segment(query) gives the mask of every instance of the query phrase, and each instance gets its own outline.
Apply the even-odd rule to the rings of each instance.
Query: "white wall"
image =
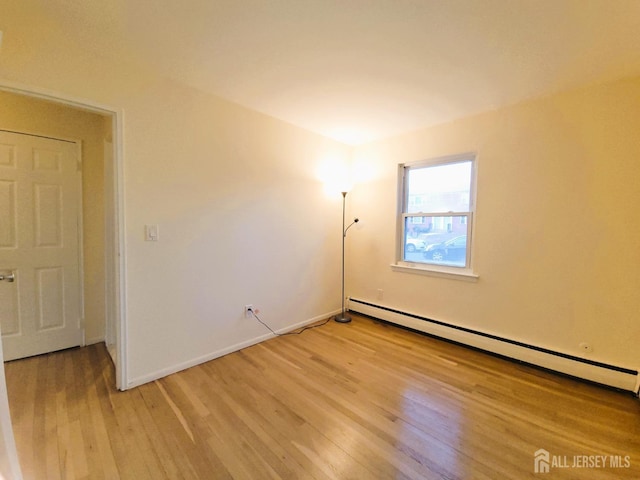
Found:
[[[243,306],[251,302],[274,328],[282,328],[328,314],[339,308],[339,237],[340,221],[340,198],[328,198],[316,176],[317,168],[329,157],[347,158],[349,151],[347,147],[279,121],[159,77],[135,65],[114,63],[89,54],[65,34],[64,26],[50,21],[44,10],[26,8],[21,2],[5,2],[0,28],[4,33],[0,62],[0,83],[24,85],[106,105],[124,112],[124,182],[126,262],[127,385],[135,385],[262,337],[267,332],[257,322],[243,318]],[[159,224],[161,241],[154,243],[143,240],[144,224]]]
[[[348,292],[352,297],[546,348],[633,369],[640,367],[639,337],[640,286],[640,223],[635,210],[640,203],[640,141],[640,77],[609,84],[589,87],[525,103],[357,148],[353,157],[361,180],[352,196],[352,211],[362,218],[361,231],[351,237]],[[477,282],[393,272],[389,266],[396,258],[397,164],[470,151],[477,152],[478,180],[476,224],[472,253]],[[585,355],[578,346],[582,341],[592,344],[593,352]],[[384,290],[383,299],[378,301],[377,289]]]

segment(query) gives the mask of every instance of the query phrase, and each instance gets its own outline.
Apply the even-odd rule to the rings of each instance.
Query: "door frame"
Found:
[[[21,85],[0,79],[0,90],[48,101],[62,105],[111,117],[112,124],[114,180],[113,185],[104,185],[105,189],[110,188],[113,192],[114,205],[107,206],[106,211],[113,212],[114,238],[105,238],[105,250],[109,249],[113,252],[114,266],[114,275],[112,288],[114,293],[112,303],[110,307],[114,313],[115,325],[105,325],[105,335],[108,327],[115,329],[116,338],[115,385],[117,389],[124,390],[128,389],[127,360],[126,295],[125,282],[126,252],[124,234],[125,229],[124,200],[123,135],[124,112],[120,109],[104,105],[90,100],[77,98],[35,87]],[[109,320],[105,318],[105,323]]]

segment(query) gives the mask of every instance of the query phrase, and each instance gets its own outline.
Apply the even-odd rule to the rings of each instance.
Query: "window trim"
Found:
[[[465,153],[439,157],[410,163],[398,164],[398,190],[396,240],[396,262],[390,265],[393,271],[415,273],[450,278],[478,279],[478,275],[474,271],[474,258],[472,254],[474,242],[477,184],[478,156],[474,151]],[[417,216],[427,217],[440,216],[467,216],[467,255],[465,267],[459,267],[418,262],[404,261],[404,231],[406,218]],[[410,169],[466,162],[471,160],[471,171],[469,201],[469,212],[449,212],[439,213],[427,212],[407,213],[408,206],[407,177],[406,172]]]

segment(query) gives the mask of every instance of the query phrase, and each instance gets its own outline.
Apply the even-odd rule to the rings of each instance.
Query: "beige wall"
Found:
[[[328,198],[314,173],[325,159],[337,155],[347,158],[349,149],[327,139],[194,90],[159,81],[138,92],[126,108],[125,185],[127,252],[127,291],[129,347],[133,380],[149,378],[145,374],[180,365],[243,345],[268,333],[254,320],[244,318],[243,306],[250,303],[261,310],[261,317],[276,330],[333,312],[339,305],[340,198]],[[161,241],[152,244],[143,240],[144,224],[159,224]]]
[[[0,91],[0,128],[10,130],[81,141],[83,166],[82,178],[83,198],[83,237],[85,328],[86,343],[94,343],[104,339],[104,222],[103,141],[105,134],[103,128],[104,118],[95,114],[20,95]]]
[[[349,290],[350,296],[436,319],[579,356],[584,355],[577,346],[581,341],[593,344],[593,352],[586,357],[632,368],[640,366],[639,348],[640,274],[640,227],[635,210],[640,203],[640,141],[640,77],[605,85],[595,86],[536,100],[357,148],[353,160],[361,180],[352,196],[351,210],[362,219],[360,231],[350,237]],[[397,164],[466,152],[477,152],[478,172],[477,210],[472,255],[477,282],[432,277],[391,271],[396,249]],[[384,290],[383,301],[377,300],[377,288]]]

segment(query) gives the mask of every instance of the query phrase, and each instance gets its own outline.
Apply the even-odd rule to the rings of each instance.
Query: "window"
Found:
[[[470,255],[474,205],[475,156],[470,154],[461,156],[443,158],[400,167],[402,196],[400,243],[400,264],[425,269],[455,273],[469,271],[471,263]]]

